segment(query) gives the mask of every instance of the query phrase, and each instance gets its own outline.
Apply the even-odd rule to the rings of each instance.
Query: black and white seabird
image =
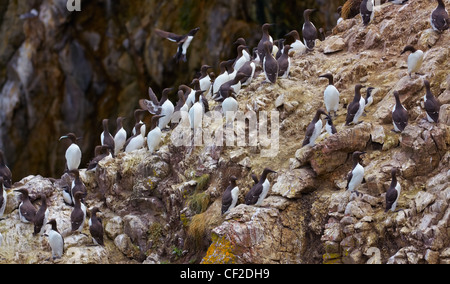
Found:
[[[113,137],[109,131],[109,127],[108,125],[109,119],[104,119],[102,122],[103,127],[103,131],[101,134],[101,145],[109,148],[113,157],[115,156],[115,142]]]
[[[150,100],[141,99],[139,102],[141,108],[149,111],[153,115],[159,115],[163,117],[163,119],[160,119],[158,125],[161,130],[165,129],[171,121],[175,106],[173,104],[168,98],[169,95],[173,88],[167,88],[163,90],[161,100],[159,100],[151,88],[149,88],[149,94]]]
[[[358,124],[360,118],[364,111],[365,107],[365,100],[361,95],[361,89],[365,87],[358,83],[355,87],[355,96],[353,102],[348,106],[346,122],[346,126],[350,125],[351,123]]]
[[[76,192],[74,195],[74,208],[71,214],[71,229],[72,233],[77,231],[81,233],[83,229],[84,223],[86,216],[86,207],[81,201],[84,195],[80,192]]]
[[[91,235],[93,239],[94,244],[97,245],[104,246],[104,241],[103,237],[104,233],[102,222],[102,221],[97,215],[97,213],[101,211],[96,207],[94,207],[91,211],[91,216],[89,220],[89,230]]]
[[[431,25],[433,29],[434,30],[440,33],[450,28],[450,19],[444,3],[443,0],[437,0],[438,4],[438,7],[432,12],[430,22],[431,20]]]
[[[308,9],[304,11],[304,16],[305,22],[302,30],[304,43],[308,50],[313,50],[315,46],[315,42],[318,37],[318,32],[316,28],[312,22],[310,20],[310,14],[316,10],[314,9]]]
[[[269,30],[272,25],[267,23],[262,26],[262,37],[258,44],[257,48],[260,61],[263,63],[265,58],[266,54],[272,54],[273,44],[273,38],[269,35]],[[268,48],[267,50],[265,45],[267,41],[267,43],[269,43]]]
[[[0,221],[2,218],[6,207],[7,201],[7,194],[5,189],[4,188],[4,181],[2,177],[0,175]]]
[[[10,170],[7,165],[6,166],[4,152],[0,150],[0,177],[3,178],[3,184],[5,188],[11,188],[12,184],[12,174]]]
[[[233,65],[233,68],[238,71],[245,63],[251,60],[248,55],[249,55],[247,51],[248,47],[243,45],[241,45],[237,47],[238,55]],[[245,54],[244,55],[244,50],[247,53]]]
[[[274,84],[276,83],[278,77],[279,67],[277,60],[274,58],[270,51],[271,49],[272,44],[268,41],[267,40],[264,44],[264,45],[266,52],[265,56],[263,60],[263,70],[265,75],[266,81],[266,82]]]
[[[203,126],[202,125],[204,111],[202,102],[200,101],[200,97],[203,93],[203,91],[196,91],[195,96],[195,102],[191,109],[189,111],[189,116],[191,128],[195,130]]]
[[[151,128],[149,129],[151,129],[147,136],[147,145],[150,153],[152,154],[156,151],[159,146],[161,142],[162,134],[161,128],[159,127],[159,123],[162,118],[164,118],[164,115],[156,115],[152,117]]]
[[[110,155],[110,150],[108,146],[96,146],[95,151],[95,156],[89,163],[87,169],[88,171],[93,170],[95,170],[99,162],[103,160],[105,158]]]
[[[367,153],[365,152],[361,152],[357,151],[352,154],[353,160],[353,166],[352,171],[348,174],[347,179],[347,184],[346,189],[353,193],[354,192],[355,192],[359,195],[358,190],[357,192],[358,187],[363,183],[365,171],[364,168],[361,164],[361,156]]]
[[[245,203],[246,205],[250,205],[261,206],[261,205],[263,201],[266,197],[270,188],[270,183],[268,179],[267,178],[268,174],[273,173],[277,173],[271,169],[265,168],[258,183],[254,185],[245,197]]]
[[[411,53],[408,57],[407,63],[408,65],[408,73],[411,78],[413,73],[417,73],[420,69],[423,63],[424,57],[424,52],[420,50],[416,50],[413,46],[409,45],[404,48],[404,49],[401,54],[402,55],[407,52],[411,52]]]
[[[292,30],[292,31],[285,35],[285,37],[292,37],[294,40],[294,42],[290,44],[290,51],[294,51],[297,54],[304,54],[306,51],[306,47],[302,42],[300,39],[300,36],[297,30]]]
[[[145,138],[146,133],[147,129],[146,128],[146,124],[142,121],[143,117],[143,115],[148,113],[148,111],[144,109],[136,109],[134,112],[135,122],[135,126],[138,124],[141,124],[140,132],[142,137]],[[132,135],[134,136],[136,133],[136,128],[134,127],[132,130]]]
[[[114,152],[116,155],[122,151],[123,151],[127,138],[127,132],[124,128],[123,125],[123,120],[127,118],[124,117],[118,117],[117,120],[117,128],[116,133],[114,137],[115,148]]]
[[[78,138],[77,138],[75,134],[71,133],[61,137],[59,140],[68,139],[72,142],[71,144],[66,151],[65,155],[66,161],[67,170],[69,171],[74,170],[79,168],[81,161],[82,153],[79,147],[76,143],[76,141],[80,139]]]
[[[339,108],[340,97],[340,93],[334,85],[334,78],[332,74],[328,73],[323,75],[319,76],[321,78],[325,78],[329,80],[329,84],[325,90],[324,93],[324,98],[325,106],[329,115],[331,115],[331,111],[335,112],[334,113],[334,116],[337,117],[337,112]]]
[[[396,90],[394,93],[396,103],[393,109],[392,114],[394,129],[395,132],[401,132],[405,129],[408,124],[409,116],[407,111],[404,107],[401,102],[399,93]]]
[[[80,177],[79,170],[73,170],[68,173],[75,178],[73,180],[69,191],[63,191],[63,199],[66,204],[71,206],[74,205],[75,200],[74,199],[75,194],[79,191],[82,195],[82,198],[85,198],[87,195],[87,189]]]
[[[238,201],[239,188],[236,183],[237,179],[234,175],[229,178],[229,185],[225,191],[222,197],[222,215],[227,213],[235,207]]]
[[[431,123],[438,123],[439,120],[440,104],[436,99],[432,93],[431,90],[430,82],[428,80],[424,80],[424,82],[426,89],[426,95],[424,96],[425,108],[427,115],[427,120]]]
[[[246,86],[250,85],[254,77],[256,70],[256,65],[254,61],[252,61],[254,60],[246,62],[239,70],[238,73],[242,73],[246,75],[242,81],[241,82],[242,86]]]
[[[144,147],[145,143],[145,138],[142,136],[141,131],[143,123],[137,123],[134,128],[136,133],[136,134],[128,139],[124,146],[125,152],[126,153],[130,153],[136,150],[142,149]]]
[[[372,105],[374,100],[373,95],[372,96],[373,90],[376,88],[370,87],[366,89],[368,90],[367,91],[365,101],[365,109],[366,109]]]
[[[329,135],[333,135],[337,133],[337,129],[335,127],[333,123],[333,121],[330,115],[326,115],[325,118],[326,122],[327,122],[325,127],[327,132]]]
[[[45,225],[47,224],[49,212],[47,204],[47,199],[45,194],[41,194],[40,198],[42,203],[41,206],[37,212],[34,219],[34,235],[40,234],[41,235],[44,233],[45,229]]]
[[[401,192],[401,184],[398,182],[397,177],[397,172],[398,172],[397,168],[393,168],[391,172],[392,176],[392,181],[390,186],[386,194],[386,208],[385,212],[387,212],[390,210],[393,212],[395,212],[397,205]]]
[[[318,138],[321,132],[323,127],[323,123],[321,119],[321,115],[325,115],[326,116],[327,114],[324,109],[320,108],[316,113],[315,117],[314,118],[307,128],[305,135],[305,139],[304,139],[302,147],[304,147],[308,145],[312,148],[315,144],[316,139]]]
[[[228,61],[223,61],[219,63],[220,73],[214,81],[213,85],[212,92],[213,97],[220,89],[220,88],[222,85],[230,80],[227,68]],[[189,107],[191,106],[190,104]]]
[[[208,70],[212,68],[211,66],[207,65],[203,65],[201,68],[201,75],[199,78],[199,80],[200,90],[205,91],[205,93],[209,94],[211,89],[212,83],[211,78],[208,73]]]
[[[35,215],[36,215],[37,211],[36,209],[31,202],[29,198],[29,193],[27,189],[19,189],[14,191],[22,193],[21,194],[21,201],[19,207],[19,216],[20,220],[24,223],[33,223]]]
[[[160,36],[178,44],[178,51],[176,55],[174,57],[177,63],[181,60],[185,62],[187,62],[187,51],[194,37],[197,33],[199,30],[199,28],[196,28],[192,30],[187,34],[183,35],[180,35],[165,31],[159,29],[155,29],[156,34]]]
[[[249,52],[247,44],[245,39],[243,38],[239,38],[233,43],[239,47],[241,45],[247,47],[245,50],[244,48],[242,52],[243,56],[248,60],[246,61],[250,61],[252,58],[251,54]]]
[[[279,71],[278,76],[282,79],[287,79],[289,76],[291,64],[291,60],[289,54],[290,49],[291,49],[290,45],[286,45],[282,48],[284,49],[283,52],[279,58],[277,59],[279,67]]]
[[[373,0],[364,0],[361,2],[360,9],[360,14],[362,18],[363,22],[364,25],[366,26],[373,20],[374,16],[374,4]]]
[[[53,260],[61,258],[64,252],[64,239],[62,235],[59,232],[57,228],[57,223],[55,219],[51,219],[47,224],[50,224],[52,228],[51,229],[48,233],[48,241],[52,250],[52,256]]]

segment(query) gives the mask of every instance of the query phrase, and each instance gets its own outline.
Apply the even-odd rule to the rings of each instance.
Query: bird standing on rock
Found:
[[[164,115],[156,115],[152,118],[151,131],[148,133],[147,138],[147,145],[150,153],[152,154],[156,151],[160,144],[162,136],[162,132],[161,129],[158,124],[159,124],[161,118],[164,118]]]
[[[315,46],[315,42],[318,37],[318,32],[316,28],[312,22],[310,20],[310,15],[316,10],[314,9],[308,9],[304,11],[304,15],[305,23],[304,23],[302,31],[303,35],[304,43],[308,50],[313,50]]]
[[[21,194],[21,201],[19,207],[19,216],[20,220],[24,223],[33,223],[37,211],[36,209],[31,202],[29,198],[29,193],[27,189],[19,189],[14,191],[22,193]]]
[[[327,114],[324,109],[320,108],[316,113],[316,114],[314,118],[307,128],[305,135],[305,138],[302,146],[304,147],[308,145],[312,148],[315,144],[315,142],[319,136],[321,132],[323,127],[323,123],[321,119],[321,115],[325,115],[326,116]]]
[[[60,141],[64,139],[69,139],[72,143],[68,148],[65,155],[66,161],[67,170],[69,171],[74,170],[79,168],[81,161],[82,152],[81,151],[79,147],[76,143],[80,138],[77,138],[75,134],[71,133],[67,134],[67,135],[63,136],[59,139]]]
[[[231,210],[236,206],[238,200],[239,188],[236,184],[237,179],[235,176],[231,176],[229,180],[229,185],[225,191],[222,197],[222,215],[227,213]]]
[[[61,258],[64,252],[64,239],[57,229],[57,223],[55,219],[52,219],[46,224],[50,224],[52,227],[48,234],[48,241],[52,250],[52,254],[53,260]]]
[[[437,0],[438,4],[438,7],[432,12],[430,22],[431,20],[431,25],[433,29],[434,30],[440,33],[444,32],[445,30],[449,29],[450,25],[450,19],[444,3],[443,0]]]
[[[353,167],[352,171],[348,174],[347,179],[347,184],[346,189],[353,193],[354,192],[356,192],[358,196],[359,194],[358,190],[357,192],[358,187],[363,183],[365,171],[361,164],[361,156],[367,153],[365,152],[360,152],[358,151],[353,153],[352,158],[353,156]]]
[[[392,177],[392,181],[390,187],[387,192],[386,195],[386,208],[385,212],[387,212],[390,210],[393,212],[395,212],[397,205],[401,192],[401,185],[397,180],[397,172],[398,172],[397,168],[393,168],[391,172]]]
[[[260,179],[257,184],[255,184],[247,194],[245,197],[245,203],[246,205],[250,205],[261,206],[263,201],[266,197],[270,188],[270,183],[268,179],[267,178],[268,174],[273,173],[277,173],[269,168],[265,168],[263,172]]]
[[[361,89],[365,87],[358,83],[355,87],[355,96],[353,102],[348,106],[346,122],[346,126],[350,125],[351,123],[355,124],[359,124],[359,120],[363,113],[365,108],[365,99],[361,97]]]
[[[396,90],[394,93],[396,104],[393,109],[392,114],[394,129],[395,132],[403,132],[406,127],[408,124],[409,116],[407,111],[404,107],[401,102],[399,93]]]
[[[80,192],[76,192],[74,195],[74,208],[71,214],[71,227],[72,232],[76,232],[77,231],[81,233],[83,229],[84,223],[86,216],[86,207],[81,201],[84,195]]]
[[[33,235],[37,235],[38,234],[42,235],[44,232],[45,226],[48,220],[48,218],[49,212],[47,204],[47,199],[45,194],[41,194],[41,199],[42,203],[41,206],[37,212],[33,221],[34,225],[34,231]]]
[[[117,130],[115,135],[114,138],[115,149],[114,152],[116,155],[120,152],[122,151],[127,139],[127,133],[123,126],[123,119],[124,121],[125,117],[118,117],[117,120]]]
[[[404,48],[404,49],[401,54],[402,55],[407,52],[411,52],[411,53],[408,57],[407,63],[408,67],[408,73],[411,79],[413,73],[417,73],[420,69],[423,63],[424,57],[424,52],[420,50],[416,50],[413,46],[409,45]]]
[[[334,85],[334,79],[332,74],[331,75],[330,73],[319,76],[321,78],[325,78],[329,80],[329,84],[325,90],[324,93],[324,100],[327,111],[330,116],[332,111],[334,112],[334,116],[337,117],[337,112],[339,108],[340,94],[336,87]]]
[[[424,82],[426,89],[426,95],[424,96],[425,108],[427,115],[427,120],[431,123],[438,123],[439,120],[440,104],[436,99],[432,93],[431,90],[430,82],[426,79]]]
[[[101,134],[101,145],[109,148],[113,157],[115,156],[115,142],[113,137],[109,131],[108,123],[109,121],[108,119],[104,119],[102,123],[103,127],[103,131]]]
[[[276,83],[278,77],[279,67],[277,60],[274,58],[270,51],[271,47],[271,43],[267,41],[264,45],[266,52],[265,56],[263,60],[263,68],[266,80],[266,82],[274,84]]]
[[[104,240],[103,236],[104,232],[103,228],[102,221],[97,215],[97,213],[101,211],[96,207],[94,207],[91,211],[91,216],[89,220],[89,230],[93,239],[94,244],[97,245],[104,246]]]

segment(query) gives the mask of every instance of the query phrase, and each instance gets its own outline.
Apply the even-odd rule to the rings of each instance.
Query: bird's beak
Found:
[[[64,139],[68,138],[68,136],[63,136],[58,140],[60,141]]]

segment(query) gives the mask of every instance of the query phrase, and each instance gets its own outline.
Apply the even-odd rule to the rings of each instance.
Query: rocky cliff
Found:
[[[266,158],[260,153],[267,148],[262,143],[252,147],[185,146],[177,148],[170,139],[172,131],[165,132],[160,150],[152,155],[145,149],[129,154],[120,154],[115,158],[105,158],[94,171],[81,170],[81,176],[88,189],[87,208],[99,207],[105,230],[106,247],[91,246],[92,242],[86,225],[83,234],[69,235],[71,208],[62,202],[62,188],[72,180],[66,175],[55,181],[39,176],[30,176],[15,184],[14,189],[27,188],[38,207],[40,193],[46,194],[49,200],[51,218],[56,218],[66,237],[65,255],[58,263],[404,263],[450,263],[449,229],[450,171],[450,88],[449,33],[437,34],[430,29],[429,16],[434,7],[429,0],[417,0],[403,6],[387,4],[377,7],[374,21],[368,27],[363,27],[360,16],[340,22],[325,41],[317,43],[315,50],[303,55],[294,55],[290,78],[280,79],[273,85],[263,83],[264,75],[260,74],[238,97],[241,111],[278,111],[280,118],[280,148],[274,157]],[[33,226],[20,223],[17,211],[19,194],[9,190],[6,218],[0,222],[3,243],[0,249],[0,263],[50,263],[51,253],[46,236],[32,236]],[[335,123],[338,133],[330,137],[324,130],[315,147],[300,148],[307,128],[318,108],[323,106],[323,95],[327,82],[318,76],[330,72],[335,75],[335,84],[341,94],[341,102]],[[346,105],[353,100],[354,86],[359,83],[374,87],[374,101],[359,125],[345,126]],[[262,206],[246,206],[243,198],[253,184],[251,173],[259,175],[266,166],[279,172],[269,178],[273,186]],[[346,177],[352,166],[350,155],[355,151],[366,151],[362,164],[365,169],[365,181],[359,189],[362,196],[346,192]],[[431,82],[432,91],[442,104],[439,125],[426,122],[423,104],[425,78]],[[402,134],[392,132],[392,109],[395,103],[393,91],[398,91],[410,117],[409,125]],[[226,215],[221,216],[221,197],[231,175],[235,175],[240,189],[238,206]],[[385,195],[391,181],[391,170],[397,166],[402,190],[398,206],[399,212],[385,212]],[[407,55],[399,55],[408,43],[424,51],[425,59],[419,75],[408,76],[406,66]]]

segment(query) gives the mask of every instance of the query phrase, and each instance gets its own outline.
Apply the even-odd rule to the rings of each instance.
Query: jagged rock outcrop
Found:
[[[449,223],[450,179],[450,126],[449,122],[450,64],[448,53],[449,33],[434,35],[428,22],[431,9],[427,0],[416,0],[402,6],[385,4],[377,8],[374,22],[367,27],[363,26],[359,17],[341,22],[326,40],[318,43],[315,50],[304,55],[294,55],[290,78],[280,79],[274,86],[262,83],[264,75],[260,74],[238,97],[240,110],[257,112],[277,110],[280,118],[279,145],[277,156],[265,157],[261,154],[267,147],[262,140],[254,146],[174,146],[170,138],[173,131],[165,131],[161,148],[152,156],[146,149],[102,160],[95,172],[80,171],[89,192],[85,201],[88,208],[99,207],[105,230],[106,247],[90,247],[92,241],[85,226],[84,234],[69,235],[64,257],[57,262],[109,263],[124,262],[157,263],[450,263]],[[18,194],[9,190],[9,201],[5,220],[0,221],[0,231],[4,238],[0,253],[0,263],[47,263],[51,253],[45,237],[32,237],[32,226],[20,223],[17,216]],[[314,147],[301,148],[306,129],[318,108],[323,106],[323,92],[327,84],[318,76],[330,72],[335,74],[335,84],[341,93],[341,102],[335,123],[338,133],[331,137],[324,130]],[[14,185],[14,189],[27,187],[33,199],[45,192],[50,201],[50,217],[61,219],[61,231],[70,229],[69,216],[72,209],[63,203],[61,193],[64,185],[72,181],[67,175],[55,181],[37,176],[31,176]],[[353,100],[354,86],[359,83],[375,87],[374,101],[359,125],[345,126],[346,105]],[[266,166],[279,172],[269,177],[272,187],[261,207],[244,205],[244,197],[253,184],[251,173],[259,175]],[[361,196],[345,191],[347,175],[352,166],[351,155],[353,151],[367,151],[362,161],[365,171],[365,180],[359,189]],[[433,93],[442,103],[440,124],[431,124],[425,120],[423,78],[430,80]],[[399,54],[407,43],[416,45],[426,53],[421,71],[424,75],[409,78],[406,69],[406,58]],[[394,103],[393,91],[399,91],[410,116],[409,124],[403,133],[393,133],[391,113]],[[238,206],[225,215],[221,216],[221,196],[232,174],[238,178],[237,184],[240,188]],[[402,186],[397,212],[385,212],[385,196],[391,182],[391,170],[394,166],[399,169],[398,179]],[[17,239],[22,232],[25,239]]]

